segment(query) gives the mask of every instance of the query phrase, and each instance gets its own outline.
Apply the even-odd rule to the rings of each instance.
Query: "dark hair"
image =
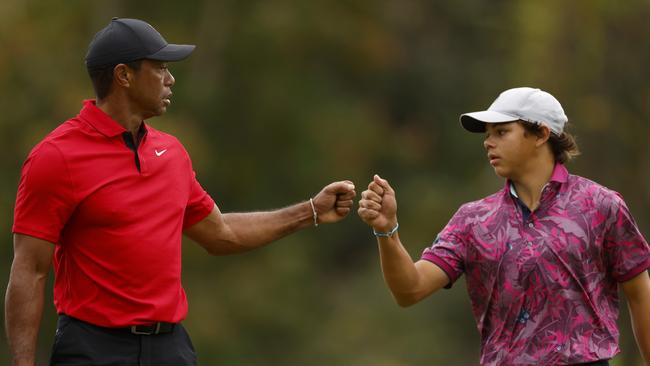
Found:
[[[98,100],[103,99],[109,95],[113,79],[113,75],[114,69],[118,64],[94,68],[88,68],[88,73],[92,82],[95,93]],[[137,71],[141,68],[142,59],[130,62],[124,64],[130,68]]]
[[[548,142],[551,148],[555,161],[563,164],[572,159],[580,154],[580,151],[575,138],[569,132],[564,132],[560,135],[557,135],[551,131]],[[533,134],[537,136],[542,136],[542,125],[532,123],[525,121],[519,121],[524,128],[525,132]]]

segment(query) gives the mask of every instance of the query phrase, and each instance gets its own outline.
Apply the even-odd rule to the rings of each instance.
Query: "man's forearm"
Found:
[[[239,213],[228,213],[223,215],[224,220],[230,230],[233,243],[232,244],[242,249],[242,251],[259,247],[288,235],[300,229],[314,225],[312,209],[308,201],[273,211],[263,212]]]
[[[12,269],[5,300],[5,327],[11,354],[14,366],[34,365],[38,333],[42,316],[44,299],[44,291],[47,275],[27,274],[18,270]]]

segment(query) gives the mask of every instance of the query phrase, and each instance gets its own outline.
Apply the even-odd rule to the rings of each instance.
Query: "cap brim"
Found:
[[[146,56],[147,59],[155,60],[160,61],[178,61],[182,60],[186,58],[192,53],[196,46],[194,45],[185,45],[169,44],[164,47],[155,53],[151,55]]]
[[[485,123],[498,123],[513,122],[520,119],[517,117],[494,111],[480,111],[478,112],[466,113],[461,115],[460,118],[461,125],[468,131],[478,133],[486,131]]]

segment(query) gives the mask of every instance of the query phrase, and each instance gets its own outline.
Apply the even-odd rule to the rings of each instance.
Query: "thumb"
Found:
[[[384,189],[384,192],[393,195],[395,194],[395,192],[386,179],[381,178],[378,174],[375,174],[373,178],[374,182],[379,185]]]
[[[325,188],[325,191],[329,193],[336,194],[340,194],[347,193],[354,190],[355,188],[354,184],[350,181],[338,181],[340,182],[336,182],[332,183]]]

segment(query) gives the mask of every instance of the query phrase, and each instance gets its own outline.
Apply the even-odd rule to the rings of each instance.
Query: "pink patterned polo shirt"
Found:
[[[550,181],[544,188],[538,209],[527,215],[511,192],[509,181],[504,189],[483,199],[463,205],[438,236],[432,246],[426,249],[421,257],[439,266],[450,278],[450,286],[461,274],[465,274],[473,312],[481,338],[481,365],[568,365],[612,358],[619,352],[617,323],[619,300],[617,283],[629,280],[650,267],[650,249],[623,200],[619,194],[587,179],[569,174],[563,165],[557,163]]]

